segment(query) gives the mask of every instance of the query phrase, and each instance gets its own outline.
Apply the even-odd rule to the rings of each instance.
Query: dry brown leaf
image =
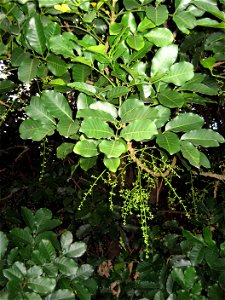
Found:
[[[105,262],[104,260],[100,266],[99,264],[98,273],[100,276],[108,278],[110,275],[110,271],[111,271],[113,267],[112,262],[111,260],[106,260]]]
[[[112,282],[110,288],[111,286],[112,295],[117,297],[118,299],[121,291],[120,285],[120,281],[116,280],[118,281]]]

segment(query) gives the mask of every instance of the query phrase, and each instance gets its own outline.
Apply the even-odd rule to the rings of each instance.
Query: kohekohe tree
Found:
[[[196,113],[192,105],[209,105],[214,102],[218,93],[218,80],[224,78],[216,68],[217,63],[225,60],[224,50],[225,26],[224,0],[194,1],[161,1],[141,0],[107,1],[67,0],[7,1],[1,0],[1,21],[0,26],[2,41],[0,49],[2,58],[9,61],[12,72],[16,74],[15,81],[7,79],[0,81],[0,93],[8,93],[19,83],[26,84],[36,83],[39,89],[24,109],[27,118],[21,123],[19,130],[21,138],[39,142],[58,131],[64,142],[57,148],[57,157],[61,159],[72,153],[78,158],[79,166],[86,171],[96,165],[97,159],[102,160],[109,172],[125,173],[126,165],[135,162],[138,172],[136,186],[131,197],[140,209],[148,205],[147,192],[141,183],[141,177],[145,172],[152,178],[169,176],[178,162],[196,168],[211,168],[204,148],[219,146],[225,139],[216,131],[205,126],[203,117]]]

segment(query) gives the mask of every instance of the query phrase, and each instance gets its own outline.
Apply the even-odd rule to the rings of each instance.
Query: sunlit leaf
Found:
[[[204,119],[200,116],[196,114],[192,113],[182,113],[177,116],[166,124],[165,130],[167,131],[170,130],[176,132],[186,132],[191,130],[198,129],[202,127],[204,123]]]
[[[75,153],[80,155],[84,157],[91,157],[95,156],[99,154],[96,143],[92,141],[87,140],[84,140],[77,142],[73,150]]]
[[[173,16],[173,20],[176,24],[180,31],[181,31],[186,34],[189,34],[190,32],[189,28],[190,29],[194,28],[196,25],[196,19],[190,12],[184,11],[179,11]]]
[[[43,124],[39,121],[34,120],[30,119],[26,119],[28,120],[23,121],[20,126],[19,129],[20,135],[22,139],[31,139],[34,141],[41,141],[44,137],[48,135],[52,135],[54,132],[55,128],[54,124],[51,123]]]
[[[54,278],[42,277],[38,277],[36,278],[29,278],[27,284],[28,288],[34,291],[35,292],[39,293],[42,295],[44,295],[52,292],[54,289],[56,285],[56,281]]]
[[[103,162],[106,167],[112,172],[116,172],[118,168],[120,165],[120,159],[118,158],[110,158],[104,157],[104,158]]]
[[[18,69],[18,79],[23,82],[26,83],[30,83],[32,79],[33,79],[36,77],[38,70],[38,66],[40,62],[35,58],[33,59],[29,58],[25,58],[21,63]]]
[[[82,132],[86,135],[91,138],[101,139],[102,138],[111,138],[114,134],[113,130],[111,129],[107,123],[99,119],[95,118],[89,118],[82,121],[80,129],[80,132]]]
[[[74,121],[66,118],[65,119],[61,119],[57,125],[57,130],[59,133],[61,135],[67,138],[69,137],[73,137],[77,132],[79,128],[79,124],[77,120]]]
[[[136,35],[132,36],[129,36],[126,40],[126,41],[129,46],[137,51],[141,50],[144,46],[145,45],[144,38],[143,39],[142,35]]]
[[[183,157],[187,159],[189,163],[195,167],[199,168],[201,165],[200,151],[190,142],[188,141],[181,141],[181,152],[183,156]]]
[[[187,81],[193,78],[194,74],[193,67],[194,67],[191,63],[185,62],[179,62],[181,63],[177,63],[171,66],[166,75],[161,79],[166,82],[175,84],[176,85],[181,86]]]
[[[218,147],[219,145],[219,143],[224,143],[225,141],[224,139],[219,133],[214,131],[210,129],[205,129],[201,128],[201,129],[192,130],[182,135],[181,140],[188,141],[194,144],[195,145],[200,145],[204,147]]]
[[[180,151],[180,141],[178,137],[175,133],[167,132],[162,133],[164,134],[159,134],[157,137],[156,141],[159,146],[168,151],[170,155],[172,155]]]
[[[150,5],[151,6],[147,7],[146,12],[147,17],[157,26],[158,26],[162,24],[168,19],[168,11],[166,6],[165,5],[161,5],[157,7],[154,7]]]
[[[104,140],[99,144],[99,148],[100,152],[104,153],[105,154],[107,158],[113,158],[120,157],[122,153],[123,153],[127,151],[127,147],[126,146],[123,142],[115,140],[111,141]]]
[[[150,30],[146,35],[145,33],[145,38],[146,38],[151,42],[158,47],[162,47],[168,45],[172,43],[174,39],[173,34],[169,29],[165,28],[158,28]]]
[[[76,90],[77,90],[91,96],[91,95],[95,95],[97,92],[97,88],[95,86],[82,82],[72,82],[74,83],[70,83],[67,85],[75,89]]]
[[[184,103],[184,99],[181,93],[179,93],[175,91],[170,90],[166,90],[161,93],[158,94],[158,98],[160,103],[161,104],[167,107],[172,108],[178,107],[182,107]]]

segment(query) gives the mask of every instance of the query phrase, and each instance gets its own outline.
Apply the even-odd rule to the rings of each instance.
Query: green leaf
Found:
[[[55,260],[55,264],[58,268],[61,273],[67,276],[71,276],[75,277],[78,269],[78,267],[76,263],[73,259],[65,257],[57,257]]]
[[[1,94],[5,93],[14,89],[16,85],[15,83],[9,80],[0,80],[0,92]]]
[[[217,5],[212,4],[207,1],[197,0],[193,1],[192,1],[194,5],[203,10],[215,16],[223,21],[225,21],[225,14],[224,12],[219,10],[217,6]]]
[[[142,108],[144,107],[144,103],[138,99],[132,98],[125,100],[122,104],[119,110],[119,115],[121,118],[122,122],[128,122],[133,120],[137,117],[136,110],[135,112],[136,108],[138,111]]]
[[[170,130],[176,132],[186,132],[191,130],[198,129],[202,127],[204,123],[204,119],[200,116],[196,114],[192,113],[182,113],[167,123],[165,129],[166,131]]]
[[[65,97],[60,93],[48,90],[47,90],[42,93],[41,98],[44,104],[47,109],[52,115],[60,120],[65,118],[68,119],[72,120],[72,111]]]
[[[131,12],[125,12],[122,18],[121,23],[122,24],[127,28],[133,33],[137,32],[136,31],[137,26],[135,18],[133,13]]]
[[[91,104],[90,103],[90,108],[92,109],[99,110],[103,111],[111,115],[114,119],[117,118],[117,110],[113,104],[107,102],[97,101],[95,102]]]
[[[65,61],[58,56],[53,54],[50,54],[47,58],[47,66],[50,71],[56,76],[61,76],[67,71],[68,67],[69,67]]]
[[[67,138],[72,137],[76,134],[79,128],[79,122],[77,120],[73,121],[69,119],[61,119],[57,125],[57,130],[59,133],[61,135]]]
[[[97,159],[97,157],[85,158],[81,157],[79,161],[80,165],[81,168],[86,171],[93,167],[96,163]]]
[[[39,3],[39,7],[49,7],[53,6],[57,4],[63,3],[65,1],[61,0],[40,0],[38,1]]]
[[[40,97],[36,96],[33,96],[31,99],[30,105],[25,108],[25,111],[28,116],[34,120],[36,120],[40,122],[42,124],[51,124],[51,123],[55,125],[56,123],[54,119],[49,113],[45,106],[44,105],[43,101]]]
[[[25,270],[24,264],[21,263],[17,261],[17,262],[14,263],[10,268],[6,269],[3,270],[3,274],[5,278],[6,278],[10,281],[14,281],[15,279],[19,283],[23,280],[25,273],[24,275],[24,271],[26,274],[26,268]]]
[[[86,50],[92,52],[100,54],[106,57],[107,57],[105,46],[106,45],[100,44],[98,45],[93,45],[86,48]]]
[[[218,89],[214,88],[216,87],[211,87],[203,83],[199,82],[187,82],[179,88],[180,91],[185,90],[191,91],[207,95],[212,95],[210,96],[217,95],[218,93]]]
[[[76,144],[73,150],[75,153],[80,155],[84,157],[91,157],[96,156],[100,153],[98,151],[96,142],[91,141],[87,140],[83,140],[76,143]]]
[[[130,91],[130,88],[124,86],[120,86],[118,87],[114,87],[109,91],[107,92],[106,96],[109,100],[110,99],[116,98],[127,95]]]
[[[206,155],[205,154],[201,152],[200,155],[200,160],[201,166],[205,167],[206,168],[210,168],[211,166],[210,162]]]
[[[0,261],[2,260],[7,249],[8,244],[8,240],[6,235],[1,231],[0,232]]]
[[[91,294],[87,288],[81,283],[83,282],[78,281],[74,281],[73,284],[73,288],[74,286],[77,295],[80,300],[91,300]]]
[[[36,77],[38,69],[39,62],[40,61],[35,58],[33,59],[27,58],[25,58],[21,63],[18,69],[18,79],[24,83],[30,83],[32,79],[33,79]]]
[[[43,277],[40,277],[36,278],[29,278],[27,284],[28,288],[39,294],[43,295],[51,293],[54,289],[56,285],[56,280],[53,278]]]
[[[178,137],[175,133],[167,132],[162,133],[164,134],[159,134],[157,137],[156,141],[159,146],[168,151],[170,155],[172,155],[180,151],[180,141]]]
[[[144,39],[142,35],[136,35],[132,36],[128,36],[128,38],[126,40],[127,43],[130,47],[131,48],[136,50],[137,51],[141,50],[144,46],[145,44]]]
[[[126,9],[126,10],[130,10],[139,8],[140,7],[140,3],[138,1],[134,0],[123,0],[123,3]]]
[[[25,33],[25,37],[32,49],[38,53],[39,54],[43,55],[46,49],[46,41],[42,23],[39,14],[36,14],[30,18],[26,26]]]
[[[200,159],[200,151],[191,143],[187,141],[181,141],[181,152],[184,158],[186,158],[190,164],[197,168],[199,168],[201,164]]]
[[[168,45],[163,47],[158,50],[152,60],[151,71],[151,75],[152,77],[156,75],[157,74],[163,74],[168,71],[171,66],[173,65],[177,58],[178,52],[178,46],[173,44],[174,45]]]
[[[113,122],[114,120],[114,119],[110,113],[100,110],[87,108],[86,109],[82,109],[78,110],[76,117],[77,118],[90,118],[90,117],[94,118],[98,118],[104,121],[109,121]]]
[[[72,68],[72,76],[74,81],[77,82],[85,82],[90,74],[91,74],[91,68],[89,66],[79,63],[75,63]]]
[[[162,79],[162,81],[164,81],[168,83],[172,83],[176,85],[181,86],[187,81],[193,78],[194,75],[193,66],[191,63],[185,62],[181,62],[179,63],[175,63],[175,64],[171,66],[166,75]]]
[[[24,300],[42,300],[42,298],[37,293],[33,293],[32,291],[32,293],[26,292],[22,295],[24,296]]]
[[[155,136],[158,132],[155,123],[149,120],[137,120],[130,123],[124,128],[122,130],[120,134],[120,136],[124,138],[127,141],[136,140],[134,141],[139,141],[148,140]]]
[[[173,16],[173,20],[176,24],[179,30],[186,34],[189,34],[190,32],[189,28],[190,29],[193,29],[196,25],[196,19],[190,12],[184,11],[179,11]]]
[[[68,249],[63,251],[63,254],[68,257],[74,258],[78,258],[82,256],[86,251],[87,247],[85,243],[83,242],[75,242],[71,244],[68,248]]]
[[[90,138],[94,138],[98,139],[105,138],[111,138],[114,134],[113,130],[111,129],[107,123],[99,119],[95,118],[89,118],[82,121],[80,129],[80,132],[82,132]]]
[[[173,34],[169,29],[165,28],[156,28],[151,30],[146,34],[144,35],[148,40],[158,47],[161,47],[166,46],[172,43],[174,39]]]
[[[169,90],[165,90],[158,94],[158,98],[160,103],[161,104],[167,107],[171,108],[182,107],[184,103],[184,99],[181,93],[179,93],[175,91]]]
[[[115,172],[116,172],[118,168],[120,165],[120,159],[118,158],[110,158],[104,157],[104,158],[103,162],[105,166],[110,170],[108,171]]]
[[[61,236],[60,240],[61,246],[63,251],[67,251],[72,243],[73,241],[73,234],[69,231],[65,231]]]
[[[107,158],[113,158],[120,157],[123,152],[124,154],[127,150],[127,148],[126,146],[123,142],[116,140],[111,141],[103,140],[99,145],[100,152],[104,153],[105,154]]]
[[[35,226],[35,219],[33,214],[31,210],[25,207],[21,207],[21,214],[27,226],[32,230],[34,230]]]
[[[51,262],[56,256],[56,252],[52,244],[49,240],[42,240],[39,244],[39,250],[42,256],[44,257],[46,261]]]
[[[18,228],[15,228],[10,231],[10,235],[12,239],[15,243],[31,245],[34,241],[32,236],[30,232],[30,230]]]
[[[161,128],[168,120],[170,117],[171,112],[170,109],[161,105],[158,105],[152,108],[151,109],[151,120],[154,120],[154,122],[157,128]]]
[[[181,287],[185,288],[185,284],[183,270],[180,268],[176,268],[176,267],[171,271],[171,275],[174,281],[178,283]]]
[[[193,266],[197,266],[197,265],[202,263],[204,256],[204,252],[205,246],[201,244],[197,243],[196,243],[191,250],[188,256],[190,259]]]
[[[28,120],[23,121],[20,126],[19,129],[20,135],[22,139],[31,139],[34,141],[41,141],[45,136],[49,135],[53,135],[55,128],[54,124],[41,124],[41,122],[30,119],[26,119]]]
[[[51,36],[49,42],[49,47],[52,52],[58,55],[62,55],[65,58],[73,58],[75,54],[74,55],[75,44],[65,36],[59,35],[54,35],[56,36]]]
[[[58,147],[57,148],[57,158],[65,158],[68,154],[72,153],[74,146],[74,144],[72,143],[63,143]]]
[[[91,96],[94,95],[96,95],[97,91],[97,88],[94,86],[86,83],[80,82],[72,82],[74,83],[69,83],[68,86],[74,88],[74,89],[84,93]]]
[[[161,5],[157,7],[156,8],[152,6],[147,7],[146,12],[147,17],[157,26],[158,26],[164,23],[168,18],[168,11],[166,6],[165,5]]]
[[[218,147],[219,145],[219,143],[224,143],[225,141],[223,137],[218,133],[210,129],[195,129],[197,130],[192,130],[182,135],[181,140],[186,141],[188,141],[194,144],[195,145],[200,145],[204,147]]]
[[[191,289],[193,286],[197,278],[197,274],[195,268],[193,267],[187,267],[187,268],[184,272],[184,276],[185,288],[187,289]]]
[[[142,19],[138,26],[137,31],[140,32],[144,32],[155,27],[156,26],[151,20],[146,17],[144,17],[143,21]]]
[[[28,278],[32,278],[39,277],[43,274],[43,270],[40,266],[36,266],[36,265],[31,267],[27,270],[27,274]]]
[[[14,48],[12,52],[11,62],[12,66],[19,66],[24,59],[29,58],[30,58],[30,54],[26,52],[24,52],[24,49],[19,47],[15,48]]]
[[[73,292],[67,289],[60,289],[55,292],[51,294],[51,296],[50,300],[74,300],[75,298],[75,296]]]

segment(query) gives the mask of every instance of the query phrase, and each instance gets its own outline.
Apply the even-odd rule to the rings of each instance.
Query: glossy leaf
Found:
[[[158,26],[164,23],[168,18],[168,11],[166,6],[165,5],[161,5],[157,7],[156,8],[152,6],[147,7],[146,12],[147,17],[157,26]]]
[[[49,44],[50,50],[54,53],[58,55],[62,55],[65,58],[74,57],[74,54],[75,44],[70,40],[64,36],[60,35],[57,35],[50,37]]]
[[[184,99],[181,93],[179,93],[175,91],[170,90],[166,90],[161,93],[158,94],[158,98],[160,103],[161,104],[167,107],[171,108],[182,107],[184,103]]]
[[[68,257],[74,258],[78,258],[82,256],[86,251],[87,247],[85,243],[83,242],[75,242],[71,244],[68,248],[68,249],[63,251],[63,254]]]
[[[28,120],[23,121],[19,128],[20,135],[22,139],[31,139],[34,141],[41,141],[45,136],[49,135],[53,135],[55,128],[54,124],[50,123],[46,124],[42,124],[41,122],[34,120],[30,119],[26,119]]]
[[[91,265],[87,264],[84,264],[80,266],[77,273],[77,278],[84,280],[86,280],[93,274],[94,270],[94,269]]]
[[[162,133],[164,134],[159,134],[157,137],[156,141],[159,146],[168,151],[170,155],[172,155],[180,151],[180,141],[178,137],[175,133],[167,132]]]
[[[115,119],[117,116],[117,110],[114,105],[108,102],[97,101],[95,102],[91,104],[90,103],[90,108],[96,110],[100,110],[109,114]]]
[[[79,141],[75,146],[73,150],[75,153],[80,155],[84,157],[91,157],[95,156],[99,154],[98,152],[96,143],[88,140],[81,140],[83,141]]]
[[[96,95],[97,91],[96,87],[95,87],[92,85],[86,83],[80,82],[72,82],[74,83],[70,83],[67,85],[75,89],[76,90],[77,90],[91,96],[94,95]]]
[[[129,28],[129,30],[133,33],[137,32],[136,31],[137,26],[134,15],[132,12],[125,12],[122,18],[121,23],[122,24],[127,28]]]
[[[39,97],[35,96],[34,95],[31,99],[30,105],[25,108],[25,111],[28,116],[34,120],[36,120],[40,122],[42,124],[52,124],[56,125],[55,119],[50,115],[48,111],[44,105],[44,101]]]
[[[108,171],[115,172],[116,172],[118,168],[120,165],[120,159],[118,158],[110,158],[104,157],[104,158],[103,162],[105,166],[110,170]]]
[[[54,300],[74,300],[75,298],[75,296],[73,292],[67,289],[58,289],[57,291],[51,294],[51,298],[49,299]]]
[[[56,285],[56,281],[54,278],[42,277],[39,277],[35,278],[29,278],[27,284],[28,288],[39,294],[44,295],[52,292],[54,289]]]
[[[64,1],[58,0],[39,0],[39,6],[42,7],[50,7],[63,2]]]
[[[194,28],[196,25],[196,19],[190,12],[184,11],[179,11],[173,16],[173,20],[176,24],[179,30],[186,34],[189,34],[190,32],[189,28],[190,29]]]
[[[26,26],[26,32],[25,36],[27,41],[34,51],[35,51],[39,54],[43,55],[46,49],[46,43],[44,31],[40,16],[38,13],[30,18],[27,25]]]
[[[155,136],[158,132],[155,123],[149,120],[138,120],[130,123],[124,128],[122,130],[120,134],[120,136],[124,138],[127,141],[135,140],[136,141],[148,140]]]
[[[62,59],[58,56],[53,54],[50,54],[47,58],[47,66],[50,71],[56,76],[61,76],[67,71],[68,67],[67,63]]]
[[[42,101],[43,101],[45,106],[49,112],[50,113],[55,117],[61,120],[61,119],[65,119],[64,118],[72,120],[72,111],[66,99],[62,94],[52,91],[44,91],[41,96]]]
[[[143,39],[142,35],[135,35],[133,36],[129,36],[126,40],[127,43],[131,48],[136,50],[137,51],[141,50],[144,46],[145,45],[144,38]]]
[[[70,137],[74,137],[74,136],[77,132],[79,128],[79,124],[77,120],[76,121],[72,121],[72,120],[65,118],[67,119],[61,119],[57,125],[57,130],[61,136],[63,136],[67,138]]]
[[[39,61],[35,58],[33,59],[29,58],[25,58],[21,63],[18,69],[18,79],[24,83],[30,83],[32,79],[33,79],[36,77],[38,70]]]
[[[157,74],[163,74],[168,71],[171,66],[173,65],[177,58],[178,52],[178,46],[176,45],[169,45],[163,47],[158,50],[152,60],[151,71],[151,76],[155,76]]]
[[[114,87],[109,91],[108,91],[106,96],[107,96],[108,99],[118,98],[119,97],[127,95],[130,91],[131,90],[127,87],[123,86],[118,86],[120,87]]]
[[[204,257],[204,249],[205,249],[204,245],[197,243],[196,243],[191,250],[188,256],[189,256],[189,257],[191,261],[193,266],[196,266],[201,263]]]
[[[1,231],[0,232],[0,260],[2,260],[7,249],[8,244],[8,240],[6,235]]]
[[[49,240],[42,240],[39,244],[39,250],[41,254],[42,255],[43,255],[48,262],[50,262],[54,259],[56,258],[56,252],[53,246]]]
[[[78,268],[77,264],[76,263],[73,259],[65,257],[57,257],[55,260],[55,264],[58,268],[61,273],[67,276],[76,276],[76,275]]]
[[[190,164],[197,168],[199,168],[201,164],[200,161],[200,152],[191,142],[187,141],[181,141],[181,152],[184,158],[186,158]]]
[[[181,63],[177,63],[171,66],[166,75],[166,76],[163,77],[162,80],[168,83],[172,83],[176,85],[181,86],[187,81],[193,78],[194,75],[193,66],[191,63],[185,62],[179,62]]]
[[[219,143],[224,143],[225,141],[223,137],[218,133],[210,129],[195,129],[197,130],[192,130],[182,135],[181,140],[188,141],[194,144],[195,145],[200,145],[204,147],[218,147],[219,145]]]
[[[161,47],[166,46],[172,43],[174,39],[172,32],[169,29],[165,28],[156,28],[154,29],[153,29],[146,34],[145,33],[145,38],[146,38],[151,42],[158,47]]]
[[[89,118],[82,121],[80,129],[80,132],[82,132],[90,138],[94,138],[98,139],[105,138],[111,138],[114,134],[113,130],[111,129],[107,123],[99,119],[95,118]]]
[[[208,2],[200,0],[195,0],[197,1],[192,1],[194,5],[195,5],[199,8],[206,11],[207,12],[211,14],[224,21],[225,21],[225,14],[224,12],[219,10],[217,6]]]
[[[202,127],[204,123],[204,119],[200,116],[196,114],[190,113],[183,113],[181,114],[180,114],[176,117],[167,123],[165,129],[166,131],[170,130],[176,132],[186,132],[191,130],[198,129]]]
[[[63,251],[68,251],[69,248],[73,241],[73,233],[72,235],[71,231],[64,231],[62,235],[61,236],[60,240],[61,246]]]
[[[19,228],[15,228],[10,231],[10,236],[13,238],[14,242],[18,242],[19,244],[23,243],[21,244],[32,244],[33,242],[34,241],[32,236],[29,230],[27,230]]]
[[[144,103],[138,99],[132,98],[125,100],[122,104],[119,110],[119,115],[121,118],[122,122],[129,122],[130,120],[134,120],[136,116],[136,114],[133,115],[133,111],[136,109],[142,108],[144,107]]]
[[[73,151],[74,145],[73,143],[63,143],[58,147],[57,148],[57,158],[64,158]]]
[[[99,148],[100,152],[104,153],[105,154],[107,158],[113,158],[120,157],[123,152],[124,154],[127,150],[127,149],[126,145],[123,142],[115,140],[111,141],[104,140],[99,144]]]

